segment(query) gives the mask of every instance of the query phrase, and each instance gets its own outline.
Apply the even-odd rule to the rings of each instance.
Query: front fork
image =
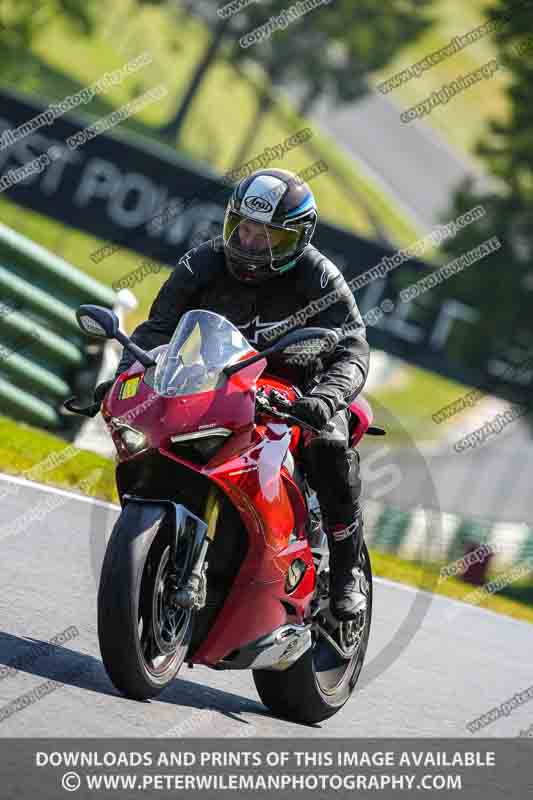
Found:
[[[184,608],[202,609],[205,605],[207,594],[207,571],[208,563],[206,559],[208,549],[215,536],[219,516],[221,499],[219,491],[216,486],[212,484],[208,493],[204,515],[204,521],[207,526],[201,532],[197,532],[187,555],[186,566],[181,574],[186,574],[189,563],[193,561],[186,583],[182,586],[178,584],[174,597],[174,605]],[[176,551],[178,535],[177,531],[172,563],[176,564]]]

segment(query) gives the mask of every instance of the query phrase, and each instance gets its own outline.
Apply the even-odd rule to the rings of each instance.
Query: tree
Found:
[[[368,90],[367,78],[369,73],[381,68],[390,62],[399,49],[406,46],[427,30],[432,23],[429,13],[432,0],[391,0],[385,10],[372,0],[335,0],[335,4],[319,6],[288,23],[286,30],[278,29],[263,41],[248,48],[236,47],[232,54],[232,60],[253,59],[269,73],[273,65],[281,64],[283,68],[282,86],[294,84],[302,88],[304,108],[309,109],[322,94],[340,103],[350,102],[364,95]],[[250,31],[274,18],[279,18],[282,11],[303,6],[289,6],[286,0],[273,0],[266,13],[264,7],[253,4],[246,9],[246,30]]]
[[[35,36],[60,15],[72,26],[86,35],[90,34],[94,28],[94,19],[93,12],[96,6],[96,0],[0,0],[0,47],[2,54],[2,73],[5,78],[9,78],[20,69],[21,56],[29,50]]]
[[[214,30],[209,44],[195,71],[179,107],[172,119],[164,126],[159,131],[165,136],[172,139],[176,139],[179,134],[181,127],[199,89],[210,67],[213,63],[223,43],[225,33],[230,24],[230,20],[223,20],[218,22]]]
[[[244,48],[239,42],[243,35],[266,23],[288,8],[287,0],[273,0],[267,6],[252,4],[233,16],[223,31],[219,44],[224,46],[224,56],[239,68],[251,61],[262,67],[275,88],[297,87],[302,97],[300,112],[307,112],[323,94],[341,103],[348,102],[363,96],[368,90],[367,77],[369,72],[379,69],[389,62],[398,50],[415,39],[432,24],[427,12],[433,0],[390,0],[385,11],[376,6],[374,0],[335,0],[334,5],[320,6],[300,16],[288,25],[285,30],[280,28],[258,44]],[[214,13],[213,5],[205,0],[182,0],[182,7],[185,12],[199,18],[206,24],[213,35],[220,34],[221,16]],[[261,107],[253,124],[256,131],[262,114]],[[177,129],[171,120],[168,127],[176,133]],[[183,107],[175,114],[183,120]],[[265,94],[262,101],[267,108],[269,104]],[[202,63],[203,76],[209,64]],[[219,49],[211,54],[211,64]]]
[[[510,71],[511,81],[508,89],[509,113],[506,122],[491,121],[487,135],[478,143],[477,151],[484,159],[490,173],[497,179],[499,189],[481,193],[474,190],[471,182],[465,182],[455,194],[451,211],[446,214],[447,221],[480,203],[487,213],[480,222],[468,227],[447,244],[446,252],[457,256],[490,236],[497,236],[503,244],[500,250],[460,275],[452,289],[454,297],[477,308],[481,313],[479,324],[469,332],[465,328],[463,340],[457,343],[475,363],[506,352],[509,362],[523,360],[526,353],[533,354],[533,316],[532,312],[533,288],[533,73],[533,36],[526,32],[533,30],[533,6],[523,0],[493,0],[486,16],[497,25],[495,39],[499,49],[499,57]],[[439,289],[440,296],[451,291],[448,287]]]

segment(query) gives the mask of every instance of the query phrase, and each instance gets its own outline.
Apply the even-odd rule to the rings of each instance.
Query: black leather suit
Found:
[[[202,244],[182,257],[161,289],[151,308],[149,319],[138,326],[132,335],[132,341],[147,350],[169,342],[182,314],[191,309],[205,309],[221,314],[238,327],[246,338],[260,351],[275,341],[269,331],[280,324],[280,336],[289,329],[310,326],[338,329],[350,324],[350,331],[333,350],[321,360],[303,366],[282,355],[269,360],[269,371],[294,383],[305,393],[329,399],[336,410],[334,417],[302,454],[309,481],[316,491],[327,526],[350,525],[359,509],[360,486],[358,454],[349,448],[347,407],[364,386],[369,369],[369,351],[364,324],[354,297],[337,267],[313,246],[309,244],[295,267],[258,286],[250,286],[234,279],[226,268],[221,236]],[[313,302],[334,293],[335,302],[299,324],[290,318]],[[125,349],[116,374],[123,372],[136,359]]]

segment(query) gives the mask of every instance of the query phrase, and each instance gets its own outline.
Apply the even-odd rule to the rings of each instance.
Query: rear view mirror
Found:
[[[81,329],[88,335],[109,339],[115,339],[132,353],[139,362],[147,368],[155,365],[155,360],[142,349],[135,344],[124,334],[119,330],[119,320],[115,312],[107,308],[88,304],[80,306],[76,312],[77,321]]]
[[[94,305],[86,304],[81,306],[76,310],[76,315],[79,326],[86,334],[100,338],[113,339],[115,338],[119,329],[119,321],[117,316],[111,309]]]

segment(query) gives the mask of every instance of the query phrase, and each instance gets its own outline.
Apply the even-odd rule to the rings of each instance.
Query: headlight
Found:
[[[111,419],[110,429],[115,432],[118,436],[121,444],[129,454],[137,453],[148,447],[148,442],[144,433],[133,428],[117,419]]]
[[[135,453],[145,448],[147,443],[146,436],[142,432],[131,429],[124,429],[120,431],[120,436],[123,443],[130,453]]]

